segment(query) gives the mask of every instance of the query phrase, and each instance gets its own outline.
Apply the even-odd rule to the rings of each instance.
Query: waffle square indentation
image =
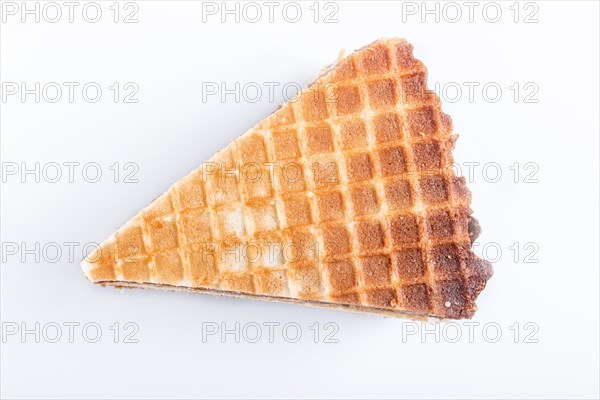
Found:
[[[327,225],[322,228],[323,239],[326,257],[329,259],[345,255],[351,251],[350,234],[344,225]]]
[[[433,271],[436,276],[449,278],[458,276],[460,273],[460,249],[454,244],[450,243],[432,247],[429,252],[429,259],[433,269]]]
[[[436,239],[447,239],[452,238],[455,232],[452,219],[448,211],[443,209],[439,210],[432,210],[427,213],[426,224],[427,233],[431,238]]]
[[[390,234],[393,245],[401,245],[417,243],[419,240],[419,231],[417,219],[413,214],[402,214],[394,216],[390,219]]]
[[[362,104],[360,94],[358,90],[355,86],[343,86],[341,87],[336,87],[334,92],[336,96],[335,106],[338,115],[346,115],[358,112],[362,109]]]
[[[344,203],[342,194],[338,191],[328,191],[326,192],[321,192],[317,193],[316,198],[319,215],[319,219],[322,221],[332,221],[344,219]]]
[[[160,282],[163,283],[176,284],[183,279],[183,267],[181,259],[178,253],[173,251],[162,253],[154,255],[156,269],[155,273]]]
[[[286,227],[295,227],[309,225],[312,221],[309,201],[303,196],[297,196],[295,197],[289,197],[284,199],[284,205],[286,220]]]
[[[435,170],[442,167],[442,151],[439,142],[435,141],[427,141],[421,142],[412,145],[413,153],[416,169],[420,171],[429,170]]]
[[[387,114],[381,114],[376,116],[373,121],[375,134],[375,137],[378,143],[383,143],[396,142],[402,140],[403,135],[401,119],[397,113],[389,113]]]
[[[402,210],[411,208],[414,204],[414,197],[410,182],[407,180],[401,180],[399,179],[385,184],[384,189],[385,194],[388,205],[391,210]]]
[[[364,283],[370,286],[383,286],[388,285],[391,281],[391,261],[389,257],[384,255],[373,255],[375,256],[364,257],[360,259],[360,264]]]
[[[425,272],[425,266],[421,249],[417,248],[410,248],[402,250],[393,253],[392,258],[394,267],[400,280],[405,281],[416,280],[422,277]]]
[[[297,138],[297,131],[294,129],[289,129],[285,130],[276,130],[272,132],[272,136],[274,145],[275,157],[278,160],[293,159],[297,159],[301,157],[301,154]]]
[[[371,158],[368,153],[363,153],[350,156],[346,158],[347,175],[350,182],[357,182],[367,180],[373,178],[373,168]]]
[[[369,305],[376,307],[383,307],[388,308],[396,306],[398,301],[396,291],[391,288],[384,288],[380,289],[375,289],[366,291],[366,300]]]
[[[387,106],[391,106],[395,104],[397,100],[397,90],[396,85],[394,81],[390,79],[384,79],[382,80],[375,81],[367,84],[367,88],[369,99],[371,106],[375,109]]]
[[[196,251],[191,251],[186,254],[190,267],[190,277],[193,284],[207,286],[214,286],[219,274],[214,254],[210,253],[207,248],[202,247]]]
[[[325,124],[324,125],[320,125],[306,128],[307,138],[307,151],[309,155],[324,153],[329,153],[333,152],[333,142],[332,131],[329,125]]]
[[[254,272],[254,285],[257,293],[273,296],[284,296],[288,295],[287,280],[286,272],[281,270],[279,271],[275,271],[267,269],[260,269]]]
[[[429,312],[429,294],[427,286],[424,284],[414,284],[412,285],[405,285],[400,288],[400,300],[403,305],[407,310],[425,313]]]
[[[288,272],[288,276],[290,280],[290,288],[297,293],[297,296],[303,299],[319,299],[322,293],[321,276],[319,270],[315,264],[311,263],[299,263],[290,265]]]
[[[338,262],[326,263],[326,269],[328,280],[333,291],[345,291],[354,288],[356,284],[356,279],[354,267],[350,261],[344,260]]]
[[[306,121],[310,122],[317,121],[321,121],[327,118],[328,114],[327,111],[325,90],[315,89],[311,89],[306,91],[301,94],[301,103],[302,115]]]
[[[392,176],[396,175],[401,174],[407,171],[406,158],[403,147],[395,147],[393,148],[383,149],[378,152],[380,166],[383,176]]]
[[[363,120],[353,120],[340,123],[340,130],[343,150],[349,150],[359,148],[364,148],[368,145],[367,138],[367,134],[365,126]]]
[[[306,188],[304,169],[304,165],[302,163],[293,161],[287,161],[275,166],[273,169],[276,179],[282,193],[287,194],[285,193],[303,192]]]
[[[212,237],[210,229],[211,224],[209,215],[206,210],[194,210],[180,216],[181,223],[183,232],[188,243],[201,242],[207,242],[211,241]]]
[[[385,247],[385,238],[383,230],[380,223],[377,221],[361,221],[356,223],[355,227],[360,251],[363,252],[372,252]]]
[[[204,190],[204,185],[200,173],[195,173],[185,178],[180,182],[180,186],[176,189],[179,197],[179,210],[184,211],[188,209],[197,209],[206,207],[206,204]]]
[[[174,249],[179,245],[178,240],[178,232],[173,216],[169,219],[154,220],[148,223],[148,230],[154,251],[160,252]]]
[[[444,177],[437,175],[427,175],[419,178],[419,186],[421,191],[422,197],[422,201],[426,204],[437,204],[446,202],[449,199],[448,186]]]
[[[429,136],[433,134],[437,131],[437,123],[435,117],[435,112],[433,108],[429,106],[407,111],[407,119],[409,130],[413,136]]]
[[[383,45],[379,45],[375,46],[371,46],[368,51],[363,54],[360,60],[360,65],[363,70],[368,74],[373,74],[382,73],[388,71],[390,67],[390,56],[389,51],[387,47]]]
[[[379,208],[379,203],[376,191],[372,186],[368,185],[352,187],[350,191],[354,213],[358,216],[372,214],[378,212]]]

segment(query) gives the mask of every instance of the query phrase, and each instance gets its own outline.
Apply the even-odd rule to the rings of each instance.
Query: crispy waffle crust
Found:
[[[174,185],[110,237],[81,263],[91,282],[116,286],[161,288],[284,301],[413,318],[470,318],[476,309],[475,300],[492,274],[491,265],[473,254],[471,245],[479,233],[479,224],[470,215],[471,195],[462,177],[455,176],[451,151],[456,140],[450,117],[441,111],[439,98],[426,87],[427,68],[412,56],[412,46],[403,39],[385,39],[372,43],[336,63],[293,100],[283,106]]]

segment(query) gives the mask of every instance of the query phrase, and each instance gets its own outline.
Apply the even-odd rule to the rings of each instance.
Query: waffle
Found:
[[[283,301],[414,318],[436,317],[445,319],[470,318],[476,309],[475,300],[492,274],[491,265],[473,254],[470,247],[479,229],[470,209],[471,196],[463,178],[455,176],[451,151],[456,141],[450,117],[442,113],[439,98],[426,87],[427,68],[412,56],[412,46],[403,39],[382,39],[362,48],[328,68],[309,87],[171,187],[105,241],[82,262],[85,275],[94,283],[125,287],[161,288]]]

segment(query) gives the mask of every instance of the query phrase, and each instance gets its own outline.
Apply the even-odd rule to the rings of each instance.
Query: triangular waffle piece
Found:
[[[492,274],[491,264],[476,257],[471,250],[476,222],[470,218],[470,194],[463,179],[455,176],[451,151],[455,141],[450,117],[441,112],[439,97],[426,89],[426,68],[412,56],[412,46],[404,40],[386,38],[361,49],[331,66],[307,89],[178,182],[117,231],[83,262],[84,272],[92,282],[122,287],[153,287],[295,302],[408,317],[468,318],[474,314],[476,298]]]

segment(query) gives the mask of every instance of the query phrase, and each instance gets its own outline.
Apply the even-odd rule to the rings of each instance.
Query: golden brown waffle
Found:
[[[451,318],[471,317],[476,309],[475,300],[492,274],[491,264],[476,257],[470,250],[476,224],[470,217],[470,194],[463,179],[455,176],[451,151],[455,141],[450,117],[441,112],[439,97],[426,89],[426,68],[412,56],[412,46],[402,39],[379,40],[341,60],[295,98],[178,182],[122,227],[83,262],[85,273],[92,282],[123,287],[156,287],[297,302],[394,315]]]

